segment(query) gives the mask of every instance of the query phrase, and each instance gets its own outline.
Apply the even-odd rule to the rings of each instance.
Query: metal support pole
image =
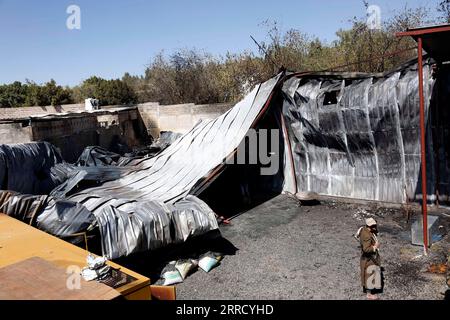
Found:
[[[426,132],[425,117],[424,94],[423,71],[423,45],[422,38],[420,35],[418,38],[418,62],[419,84],[420,115],[421,156],[422,187],[422,204],[423,226],[423,235],[424,251],[426,255],[428,252],[428,237],[427,214],[427,194],[426,153]]]

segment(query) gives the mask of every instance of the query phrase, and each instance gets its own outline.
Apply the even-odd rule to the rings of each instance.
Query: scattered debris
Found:
[[[75,164],[75,166],[84,166],[88,167],[97,166],[106,166],[117,165],[121,158],[119,154],[109,151],[104,148],[97,146],[89,146],[85,148]]]
[[[81,274],[85,281],[101,280],[107,278],[110,274],[111,270],[110,266],[106,264],[107,259],[104,257],[95,257],[90,254],[87,257],[87,267],[82,269]]]
[[[429,215],[427,219],[428,233],[428,243],[431,244],[441,241],[447,233],[444,227],[440,222],[441,219],[437,216]],[[411,224],[411,240],[412,244],[423,246],[423,223],[422,218],[418,218]]]
[[[222,216],[218,216],[220,217],[217,217],[217,220],[218,224],[223,224],[227,225],[231,224],[231,223],[230,219],[228,219]]]
[[[353,215],[354,218],[359,221],[365,221],[365,219],[374,217],[375,215],[369,212],[365,209],[361,208],[358,208],[356,212]]]
[[[450,301],[450,253],[447,254],[446,271],[446,288],[444,292],[444,296],[446,301]]]
[[[319,195],[315,192],[299,192],[295,194],[295,196],[298,200],[303,201],[315,201],[319,200]]]
[[[444,263],[433,263],[435,264],[431,264],[427,269],[428,272],[438,274],[446,274],[447,270],[447,265]]]
[[[163,279],[163,285],[166,286],[177,284],[183,282],[184,279],[176,267],[176,261],[172,261],[164,268],[161,274],[161,278]]]
[[[189,259],[181,259],[177,261],[172,261],[167,264],[162,271],[160,280],[157,281],[157,283],[164,286],[173,285],[181,283],[191,274],[199,267],[206,272],[210,272],[214,268],[218,266],[223,258],[223,255],[220,253],[210,251],[203,254],[197,259],[187,258]]]
[[[206,253],[200,257],[199,262],[199,267],[204,271],[208,273],[209,272],[214,268],[217,267],[222,259],[222,255],[217,253],[209,252]]]
[[[105,257],[96,257],[90,254],[87,258],[87,264],[88,268],[94,270],[99,268],[105,265],[107,261],[107,258]]]
[[[160,150],[158,151],[162,151],[164,150],[182,136],[182,134],[170,131],[161,131],[160,133],[160,137],[152,143],[151,147],[158,149]]]
[[[186,260],[180,260],[176,262],[175,267],[178,271],[183,279],[184,280],[194,269],[198,267],[198,260],[188,259],[184,259]]]
[[[359,221],[363,221],[368,218],[382,217],[380,218],[382,218],[389,215],[393,215],[399,210],[397,210],[393,208],[385,208],[377,206],[373,206],[369,209],[367,209],[360,207],[358,207],[353,215],[354,218]]]
[[[133,160],[148,158],[152,158],[160,153],[168,147],[179,138],[183,135],[182,134],[169,131],[162,131],[159,138],[154,141],[151,145],[140,147],[135,147],[132,152],[125,153],[123,157],[129,159],[130,161]]]

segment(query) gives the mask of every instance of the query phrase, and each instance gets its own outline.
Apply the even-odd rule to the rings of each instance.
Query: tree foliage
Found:
[[[448,23],[450,23],[450,0],[444,0],[439,2],[438,7],[437,9],[441,16],[442,21]]]
[[[0,85],[0,107],[20,107],[24,105],[27,98],[27,93],[28,87],[17,81],[13,83],[6,85]]]
[[[37,85],[36,83],[28,81],[24,84],[18,81],[14,82],[15,83],[0,86],[0,107],[42,106],[73,103],[72,92],[70,88],[64,88],[56,84],[56,83],[53,79],[43,85]]]
[[[339,71],[384,72],[392,69],[409,59],[417,57],[416,43],[408,37],[397,38],[394,33],[413,27],[444,21],[450,22],[450,0],[436,0],[436,10],[424,7],[413,8],[405,6],[402,10],[395,12],[385,19],[379,31],[370,29],[367,24],[367,17],[353,17],[350,21],[351,28],[336,31],[336,40],[329,43],[296,29],[282,31],[277,22],[265,21],[261,26],[266,29],[266,37],[259,45],[258,54],[248,51],[237,53],[228,53],[223,56],[215,56],[196,49],[182,49],[169,54],[162,52],[155,56],[145,70],[144,74],[138,76],[125,73],[121,79],[108,80],[93,76],[74,88],[64,88],[57,85],[53,80],[41,86],[29,81],[24,84],[17,82],[7,85],[0,86],[0,107],[16,107],[34,105],[60,104],[74,102],[82,102],[87,98],[98,98],[101,105],[112,105],[151,101],[163,104],[171,104],[192,102],[199,104],[236,102],[255,85],[271,77],[282,67],[292,71]],[[368,2],[363,0],[363,4],[368,9]]]
[[[125,82],[119,79],[108,80],[94,76],[87,79],[79,86],[73,89],[73,95],[76,102],[83,102],[87,98],[94,98],[99,100],[100,105],[118,105],[135,103],[137,100],[137,96],[133,88]]]
[[[164,104],[190,102],[200,103],[223,102],[234,102],[241,98],[252,86],[272,76],[282,67],[292,71],[340,71],[385,72],[416,56],[415,43],[411,38],[397,38],[394,33],[429,23],[431,19],[430,10],[424,7],[406,8],[394,14],[384,22],[379,30],[370,30],[366,23],[367,17],[355,17],[350,20],[352,27],[346,30],[341,29],[336,32],[337,39],[330,44],[296,29],[281,31],[277,22],[266,21],[261,24],[267,29],[267,38],[259,45],[260,56],[247,52],[236,54],[229,53],[224,57],[215,57],[197,50],[180,50],[168,56],[161,53],[155,57],[146,69],[144,78],[136,79],[135,86],[139,88],[139,101],[157,101]],[[367,9],[369,3],[363,2]]]

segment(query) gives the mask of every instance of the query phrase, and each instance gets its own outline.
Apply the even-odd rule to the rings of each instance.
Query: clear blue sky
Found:
[[[106,78],[119,78],[126,72],[139,75],[143,74],[145,67],[157,53],[163,50],[168,53],[181,48],[197,48],[216,54],[224,54],[229,51],[257,50],[248,35],[252,35],[263,41],[265,32],[260,23],[267,19],[278,21],[282,29],[296,28],[330,42],[335,39],[335,31],[349,26],[348,20],[354,16],[363,16],[365,11],[361,0],[218,0],[111,0],[107,1],[79,0],[68,1],[64,0],[33,1],[15,0],[0,0],[0,84],[29,79],[41,84],[52,78],[62,85],[75,85],[93,74]],[[437,0],[369,0],[370,4],[380,5],[384,17],[389,16],[393,10],[407,6],[414,7],[420,5],[435,7]],[[76,3],[81,9],[81,30],[70,30],[66,28],[67,13],[65,8]]]

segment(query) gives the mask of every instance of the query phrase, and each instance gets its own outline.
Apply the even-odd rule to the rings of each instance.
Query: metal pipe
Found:
[[[428,252],[428,237],[427,214],[427,194],[426,153],[426,136],[425,115],[424,98],[423,67],[423,46],[422,37],[418,36],[418,63],[419,89],[420,111],[420,118],[421,152],[421,160],[422,182],[422,204],[423,226],[423,235],[424,251],[426,255]]]
[[[446,24],[447,25],[443,25],[431,27],[426,27],[422,28],[414,29],[404,32],[400,32],[396,33],[397,38],[398,37],[405,36],[412,36],[412,37],[416,36],[427,35],[435,33],[446,32],[450,31],[450,25]]]

